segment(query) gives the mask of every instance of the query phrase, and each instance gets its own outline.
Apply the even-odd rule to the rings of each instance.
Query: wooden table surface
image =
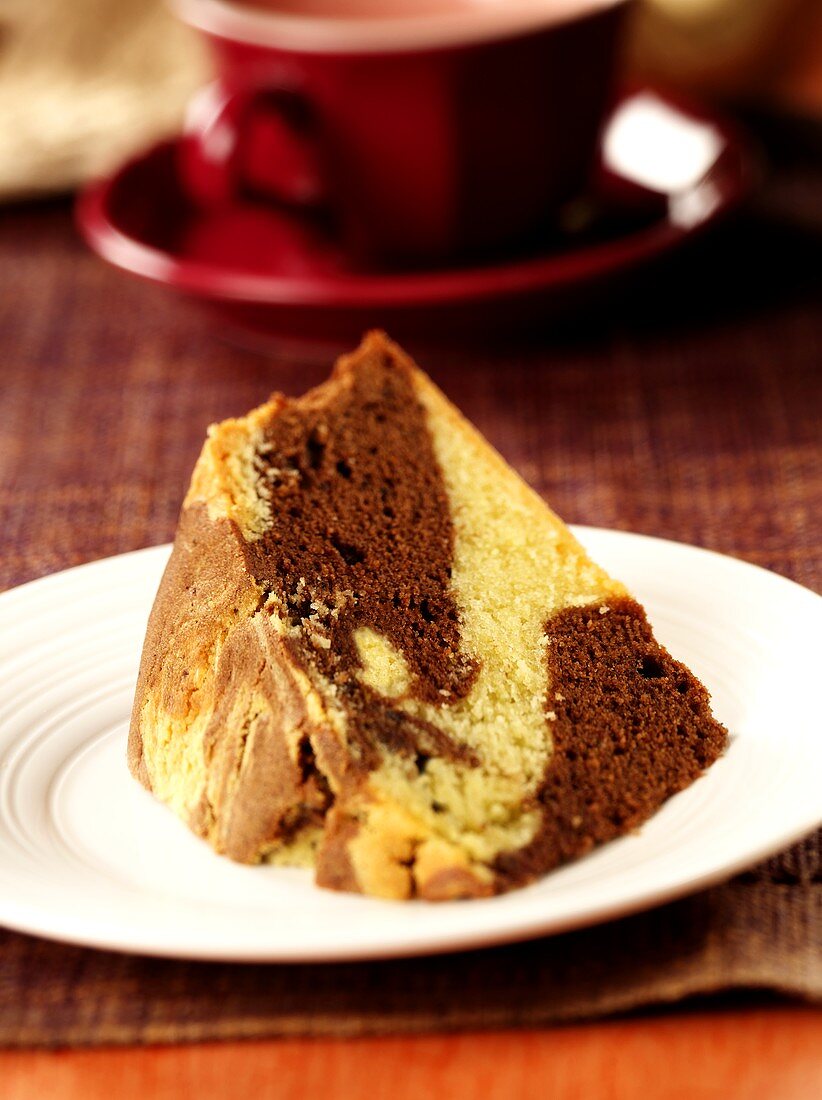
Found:
[[[816,587],[820,582],[820,360],[822,356],[820,175],[783,148],[780,126],[769,135],[787,166],[754,215],[633,286],[630,294],[515,352],[436,352],[429,364],[500,447],[570,520],[620,526],[688,539],[738,554]],[[9,209],[0,218],[0,338],[3,356],[2,463],[0,586],[18,583],[54,569],[169,537],[205,419],[240,411],[278,384],[296,392],[324,371],[233,349],[214,340],[198,321],[164,296],[103,268],[76,241],[65,204]],[[436,1097],[673,1098],[725,1097],[806,1100],[822,1095],[822,1013],[811,1007],[739,995],[722,1003],[542,1030],[349,1040],[313,1039],[55,1052],[30,1050],[0,1052],[0,1097],[17,1098],[232,1096]],[[138,402],[167,428],[148,455],[131,439],[117,452],[95,450],[85,424],[115,426],[125,400]],[[580,415],[574,430],[584,431],[585,465],[561,464],[569,422],[550,410],[556,401]],[[758,508],[757,478],[769,479],[789,518],[780,526]],[[698,456],[702,423],[710,434],[714,483],[705,486]],[[551,429],[542,435],[527,406],[532,379]],[[626,467],[596,457],[623,434]],[[742,463],[750,483],[728,494],[727,479]],[[734,397],[753,385],[760,403],[748,409]],[[679,444],[655,429],[664,416]],[[791,404],[780,394],[779,376],[794,395]],[[758,447],[759,434],[771,433],[767,452]],[[674,384],[683,401],[670,406]]]
[[[0,1053],[0,1078],[3,1100],[110,1100],[170,1100],[190,1096],[205,1100],[227,1097],[275,1098],[289,1100],[327,1096],[339,1100],[400,1100],[480,1098],[484,1100],[803,1100],[814,1100],[822,1094],[822,1014],[810,1008],[785,1007],[651,1016],[547,1030],[359,1040],[314,1039],[91,1051]]]

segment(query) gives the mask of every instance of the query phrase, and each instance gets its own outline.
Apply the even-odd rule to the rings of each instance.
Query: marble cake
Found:
[[[247,416],[212,427],[194,472],[170,558],[149,620],[131,726],[127,759],[134,775],[221,853],[241,862],[273,861],[313,866],[319,885],[392,898],[448,899],[489,895],[519,886],[641,824],[672,794],[687,786],[724,750],[726,731],[711,715],[706,689],[655,640],[641,605],[589,558],[572,534],[403,353],[376,332],[337,365],[329,381],[295,401],[277,395]]]

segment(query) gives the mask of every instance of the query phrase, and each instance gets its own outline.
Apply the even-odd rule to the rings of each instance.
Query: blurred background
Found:
[[[185,105],[194,90],[208,79],[208,61],[196,32],[182,25],[162,0],[0,0],[0,198],[14,199],[68,190],[113,168],[128,155],[180,129]],[[803,118],[822,117],[822,4],[817,0],[638,0],[624,60],[625,75],[746,110],[765,109]]]

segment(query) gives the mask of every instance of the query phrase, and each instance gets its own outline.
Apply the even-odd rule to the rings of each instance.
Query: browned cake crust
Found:
[[[338,366],[330,382],[295,402],[278,397],[243,421],[229,422],[213,432],[197,468],[148,627],[129,740],[130,770],[219,851],[247,863],[270,857],[312,861],[320,885],[400,897],[446,898],[483,895],[512,888],[644,822],[670,795],[686,786],[723,751],[727,732],[712,718],[706,690],[655,641],[641,607],[591,562],[571,536],[393,345],[377,334]],[[501,746],[466,734],[454,718],[481,692],[490,659],[468,630],[468,611],[458,574],[466,568],[456,548],[465,511],[432,431],[465,435],[467,461],[482,462],[527,520],[546,527],[546,544],[570,578],[569,607],[534,578],[534,600],[554,609],[538,621],[544,649],[542,773],[522,785],[521,805],[504,805],[488,794],[500,835],[525,839],[491,843],[474,829],[463,845],[455,805],[471,816],[471,793],[487,771],[490,785],[517,782]],[[371,683],[363,646],[372,634],[387,651],[383,666],[400,670],[395,688]],[[508,716],[512,737],[523,736],[524,722],[513,709]]]
[[[269,844],[277,842],[313,820],[321,822],[329,802],[328,785],[312,766],[307,734],[310,724],[305,694],[289,671],[290,663],[282,641],[267,625],[265,616],[254,616],[264,602],[264,595],[247,572],[242,553],[242,540],[235,524],[223,519],[210,520],[204,505],[197,503],[183,509],[174,547],[149,620],[128,745],[129,770],[150,790],[152,786],[144,756],[142,709],[147,698],[158,701],[160,711],[185,725],[194,714],[207,716],[202,737],[202,769],[208,780],[190,811],[189,825],[232,859],[254,863]],[[284,737],[287,730],[304,730],[296,760]],[[267,699],[269,707],[256,713],[248,703],[257,694]],[[213,673],[202,678],[194,673],[213,669]]]

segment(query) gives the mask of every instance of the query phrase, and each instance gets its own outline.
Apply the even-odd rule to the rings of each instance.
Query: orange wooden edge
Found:
[[[813,1100],[822,1096],[822,1012],[809,1007],[773,1008],[664,1015],[539,1030],[354,1040],[298,1039],[98,1050],[0,1052],[0,1092],[5,1100],[92,1100],[115,1097],[119,1100],[236,1097],[318,1098],[388,1100],[478,1097],[482,1100],[681,1100]]]

